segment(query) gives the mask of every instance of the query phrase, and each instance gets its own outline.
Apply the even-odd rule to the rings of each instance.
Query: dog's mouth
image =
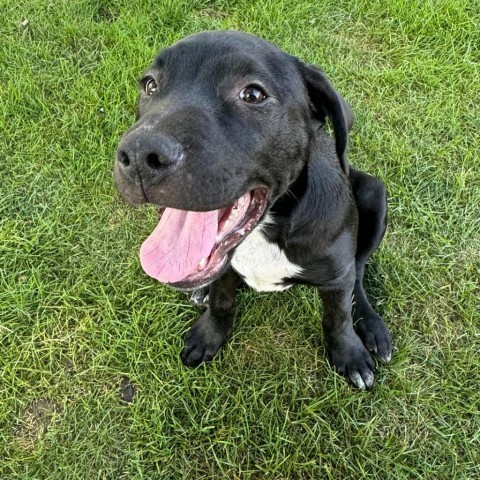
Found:
[[[238,245],[243,239],[258,223],[267,206],[267,197],[268,191],[264,188],[258,188],[244,194],[232,204],[220,209],[206,212],[187,211],[170,208],[165,208],[158,225],[141,246],[140,257],[142,267],[147,274],[161,282],[169,284],[177,288],[188,289],[195,288],[209,283],[228,263],[228,252]]]

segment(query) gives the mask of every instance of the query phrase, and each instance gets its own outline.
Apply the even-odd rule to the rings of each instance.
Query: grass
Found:
[[[0,479],[196,479],[472,479],[480,477],[480,215],[479,121],[480,115],[480,5],[478,0],[336,0],[192,1],[1,0],[0,31]],[[246,30],[270,40],[304,60],[321,65],[354,108],[357,119],[350,142],[350,162],[386,181],[389,191],[390,225],[385,241],[371,263],[367,281],[370,296],[393,332],[395,351],[391,366],[381,368],[373,392],[356,392],[330,370],[324,357],[320,326],[321,306],[313,289],[298,287],[280,294],[261,294],[246,290],[239,295],[239,310],[234,338],[210,366],[188,371],[180,363],[181,336],[198,313],[183,295],[164,288],[141,273],[137,249],[156,221],[150,208],[130,209],[117,197],[111,176],[112,158],[119,136],[134,119],[137,79],[157,50],[192,32],[222,28]],[[122,401],[120,389],[133,384],[133,402]]]

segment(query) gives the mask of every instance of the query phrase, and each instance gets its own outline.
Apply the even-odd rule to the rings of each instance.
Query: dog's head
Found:
[[[124,134],[118,148],[114,174],[119,192],[131,204],[150,203],[166,208],[158,226],[141,247],[142,266],[149,275],[175,287],[189,289],[208,284],[220,275],[228,265],[230,253],[257,224],[277,199],[288,190],[309,160],[312,142],[319,124],[329,117],[334,129],[337,155],[342,168],[348,175],[348,165],[345,157],[348,131],[352,122],[351,112],[320,69],[305,64],[265,41],[243,32],[203,32],[186,38],[160,53],[141,79],[137,122]]]

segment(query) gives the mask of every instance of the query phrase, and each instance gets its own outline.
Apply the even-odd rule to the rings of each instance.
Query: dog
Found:
[[[161,282],[179,290],[195,291],[193,298],[200,304],[208,294],[208,308],[186,333],[181,358],[186,366],[195,366],[211,360],[231,335],[235,310],[235,292],[242,282],[259,291],[284,290],[296,284],[316,286],[323,303],[322,323],[327,356],[334,369],[359,389],[370,388],[374,382],[375,364],[372,355],[382,362],[390,361],[392,348],[390,332],[370,304],[363,287],[364,268],[368,258],[377,249],[386,229],[387,203],[385,186],[381,181],[350,166],[346,157],[348,135],[353,123],[353,114],[343,97],[334,89],[322,70],[282,51],[268,42],[249,34],[232,31],[212,31],[191,35],[161,52],[140,80],[137,121],[123,136],[116,154],[114,177],[120,193],[129,204],[151,203],[164,210],[159,223],[140,249],[140,261],[146,273]]]

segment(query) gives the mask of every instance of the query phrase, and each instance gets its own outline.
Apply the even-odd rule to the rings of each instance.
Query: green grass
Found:
[[[154,479],[471,479],[480,478],[480,214],[480,3],[476,0],[244,0],[236,1],[134,0],[88,1],[0,0],[0,479],[36,479]],[[366,284],[374,303],[393,333],[395,353],[390,367],[381,367],[373,392],[355,391],[327,367],[320,326],[321,306],[313,289],[300,286],[280,294],[260,294],[246,290],[240,294],[235,337],[211,365],[188,371],[179,360],[181,336],[198,313],[184,295],[168,290],[141,273],[137,249],[155,224],[155,211],[127,207],[117,196],[111,176],[113,154],[120,135],[134,120],[137,78],[159,49],[197,30],[242,29],[263,37],[305,60],[322,66],[356,111],[357,121],[351,136],[350,161],[385,180],[389,190],[390,226],[381,248],[372,260]],[[125,376],[136,385],[133,403],[120,400],[120,384]]]

